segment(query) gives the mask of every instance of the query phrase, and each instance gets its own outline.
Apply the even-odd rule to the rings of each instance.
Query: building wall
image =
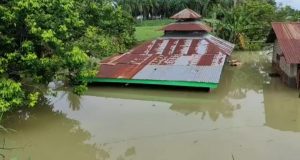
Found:
[[[296,77],[297,75],[297,65],[291,64],[287,64],[285,58],[282,56],[281,55],[279,65],[281,70],[285,72],[287,75],[287,76],[292,77]]]
[[[273,63],[278,63],[277,56],[278,55],[282,54],[282,52],[279,45],[277,38],[274,43],[273,50],[273,54],[272,59]]]
[[[293,77],[297,78],[298,72],[298,64],[293,64],[290,66],[291,70],[291,77]]]
[[[297,75],[298,69],[297,64],[288,64],[285,59],[283,55],[279,45],[278,40],[276,40],[274,44],[274,48],[272,59],[274,65],[277,66],[276,68],[280,74],[284,83],[291,87],[296,87],[297,85]]]

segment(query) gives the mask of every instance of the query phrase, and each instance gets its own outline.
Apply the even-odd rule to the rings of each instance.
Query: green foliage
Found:
[[[222,38],[234,43],[237,44],[237,48],[242,49],[246,49],[261,48],[258,46],[262,43],[269,32],[271,27],[271,23],[275,18],[275,6],[271,5],[269,2],[261,0],[247,0],[232,8],[224,8],[219,5],[215,6],[211,15],[210,14],[211,18],[204,20],[209,23],[213,26],[215,34]]]
[[[289,6],[283,6],[285,7],[281,7],[277,10],[276,19],[278,21],[298,21],[300,18],[300,11],[294,9]]]
[[[280,7],[276,8],[276,0],[114,0],[120,5],[127,10],[134,16],[143,15],[145,19],[150,19],[154,16],[162,15],[162,18],[167,18],[179,11],[185,8],[189,8],[201,14],[206,19],[203,19],[214,28],[214,34],[233,43],[237,44],[237,49],[248,49],[252,50],[261,49],[264,41],[271,28],[271,21],[297,21],[300,17],[300,11],[297,11],[288,6],[286,7]],[[137,28],[137,39],[142,41],[147,39],[147,31],[143,32],[141,29],[150,30],[155,28]],[[138,27],[145,25],[150,26],[158,26],[165,21],[159,20],[149,21],[138,23]]]
[[[75,44],[84,50],[89,56],[98,57],[100,57],[98,58],[110,56],[112,53],[116,53],[125,51],[127,47],[126,47],[124,43],[122,43],[118,42],[118,38],[113,36],[110,36],[103,33],[106,32],[96,27],[89,26],[87,29],[84,36],[82,36],[79,40],[75,42]]]
[[[25,93],[22,91],[20,82],[19,84],[11,80],[2,78],[1,80],[0,78],[0,112],[4,112],[8,111],[11,107],[20,107],[25,99]]]
[[[270,24],[275,18],[275,7],[270,4],[266,1],[265,2],[261,0],[249,0],[237,7],[236,7],[234,11],[235,17],[238,23],[237,28],[242,31],[243,34],[252,41],[258,41],[263,39],[266,37],[270,30],[271,25]],[[244,26],[245,27],[240,27],[240,26]]]
[[[34,92],[36,93],[29,93],[28,96],[29,102],[28,106],[30,107],[34,107],[38,102],[40,93],[38,92]]]
[[[88,87],[87,89],[86,85],[78,85],[80,86],[76,86],[73,90],[74,93],[78,95],[82,95],[86,90],[87,92]]]
[[[154,16],[158,15],[162,15],[164,17],[169,17],[176,12],[177,12],[185,8],[190,8],[202,14],[209,8],[211,4],[216,3],[216,2],[209,0],[116,0],[116,2],[120,5],[126,10],[130,12],[133,16],[143,15],[146,18],[152,18],[148,16],[150,15],[154,15]],[[220,0],[219,3],[223,3],[223,0],[222,1]]]
[[[80,67],[84,67],[88,61],[88,57],[89,58],[84,51],[83,51],[78,47],[75,46],[71,51],[67,52],[66,53],[66,65],[69,69],[69,70],[71,73],[78,70],[79,69],[80,71]]]
[[[122,6],[125,10],[129,11],[133,16],[143,15],[146,18],[152,18],[151,16],[163,15],[163,18],[167,18],[171,16],[177,12],[185,8],[189,8],[201,14],[206,17],[210,15],[213,7],[217,6],[218,4],[221,8],[228,9],[233,8],[245,2],[245,0],[115,0],[118,4]],[[266,2],[274,7],[276,4],[275,0],[260,0],[260,2]]]
[[[72,87],[76,93],[81,94],[86,88],[86,83],[80,80],[96,75],[97,69],[97,65],[98,59],[126,49],[134,44],[134,19],[120,8],[116,8],[108,1],[97,0],[93,1],[87,0],[80,1],[74,0],[11,0],[0,2],[0,88],[0,112],[5,112],[11,109],[24,106],[33,107],[39,102],[41,96],[46,92],[37,86],[45,86],[52,81],[62,81]]]
[[[83,19],[85,19],[87,23],[91,26],[100,28],[100,29],[104,31],[101,33],[107,33],[108,35],[113,37],[115,42],[116,42],[115,45],[124,45],[127,47],[129,47],[133,45],[135,41],[134,36],[133,38],[134,32],[134,20],[131,15],[130,15],[126,12],[123,11],[121,7],[115,7],[113,6],[111,1],[104,1],[100,0],[92,1],[86,0],[85,3],[81,2],[81,1],[76,4],[82,9],[84,14],[82,14]]]

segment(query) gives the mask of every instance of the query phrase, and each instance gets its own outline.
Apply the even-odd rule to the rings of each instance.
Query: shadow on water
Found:
[[[209,91],[209,89],[207,88],[198,88],[192,87],[174,86],[168,86],[156,85],[152,85],[134,84],[130,84],[112,83],[92,83],[94,84],[89,84],[89,87],[95,88],[96,87],[101,87],[99,88],[108,87],[114,87],[122,89],[126,88],[137,89],[141,89],[150,90],[148,89],[159,91],[163,90],[168,91],[173,91],[175,90],[185,92],[199,92],[208,93]]]

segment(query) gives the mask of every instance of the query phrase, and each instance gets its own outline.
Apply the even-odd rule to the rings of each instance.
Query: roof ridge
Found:
[[[172,19],[198,19],[202,17],[201,15],[194,11],[188,8],[186,8],[182,10],[170,17]]]

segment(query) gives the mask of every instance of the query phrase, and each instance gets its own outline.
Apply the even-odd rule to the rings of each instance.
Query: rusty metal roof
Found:
[[[180,21],[169,25],[164,28],[165,31],[171,31],[173,32],[166,33],[164,37],[142,44],[124,54],[111,57],[101,62],[101,65],[95,81],[100,82],[117,82],[154,84],[167,85],[192,86],[215,88],[219,82],[226,58],[231,54],[234,48],[234,45],[226,41],[211,35],[208,33],[213,29],[201,22],[194,21],[202,16],[189,9],[186,9],[176,14],[172,18],[180,20],[189,20],[184,22]],[[201,33],[194,34],[196,31],[206,31]]]
[[[168,25],[161,30],[168,31],[202,31],[211,32],[212,30],[213,29],[209,26],[201,22],[178,22],[180,23],[175,23]]]
[[[194,11],[190,9],[185,9],[177,13],[171,17],[169,18],[174,19],[178,19],[176,20],[185,19],[198,19],[202,17],[202,16],[197,13]]]
[[[189,55],[196,54],[200,55],[209,54],[217,54],[220,52],[224,54],[229,55],[233,52],[234,45],[226,41],[216,37],[209,34],[206,34],[202,37],[165,37],[145,43],[131,50],[129,53],[134,54],[148,54],[171,55]]]
[[[206,36],[196,38],[188,37],[165,37],[149,42],[143,44],[122,55],[118,55],[105,60],[101,62],[100,70],[97,76],[99,78],[106,78],[148,80],[179,81],[213,83],[217,83],[219,82],[223,66],[226,58],[233,51],[234,45],[230,43],[208,34],[204,35]]]
[[[299,64],[300,62],[300,23],[294,22],[275,22],[277,23],[272,23],[272,27],[274,32],[275,32],[277,38],[281,49],[285,58],[287,63],[294,64]]]

